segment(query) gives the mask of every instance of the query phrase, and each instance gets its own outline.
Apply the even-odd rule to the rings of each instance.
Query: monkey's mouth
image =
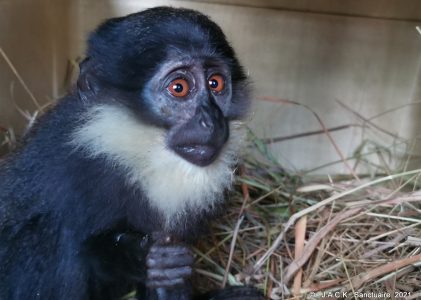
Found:
[[[205,145],[195,144],[193,145],[181,145],[174,148],[175,152],[183,158],[192,163],[199,166],[204,167],[211,164],[218,156],[219,150],[213,146]]]

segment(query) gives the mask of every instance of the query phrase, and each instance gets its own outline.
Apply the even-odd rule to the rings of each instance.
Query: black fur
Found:
[[[143,192],[128,185],[124,171],[102,157],[90,158],[81,150],[75,149],[69,142],[72,131],[86,121],[82,118],[90,108],[104,101],[121,101],[121,104],[140,110],[138,115],[160,126],[164,126],[142,103],[141,92],[145,83],[172,51],[187,53],[192,56],[203,55],[222,60],[231,68],[234,98],[240,100],[246,77],[219,27],[202,14],[190,10],[161,7],[119,18],[108,20],[91,35],[87,54],[88,58],[82,65],[77,88],[39,119],[25,139],[21,147],[2,162],[0,172],[0,299],[14,300],[49,299],[73,300],[94,299],[118,299],[138,286],[145,297],[154,298],[144,286],[146,257],[152,244],[152,233],[162,229],[162,215],[148,204]],[[181,242],[190,242],[205,228],[207,223],[217,212],[195,212],[191,211],[169,232]],[[246,103],[234,102],[230,109],[229,118],[234,119],[243,115]],[[116,239],[120,233],[127,234],[129,242],[120,244]],[[174,300],[179,296],[170,294],[165,296]],[[116,97],[100,97],[109,94]]]

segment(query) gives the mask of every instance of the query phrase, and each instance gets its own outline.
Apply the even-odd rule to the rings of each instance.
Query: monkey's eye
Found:
[[[214,75],[212,75],[208,80],[208,84],[210,89],[215,92],[219,93],[220,92],[224,89],[225,85],[224,87],[225,84],[223,76],[216,74]]]
[[[170,83],[167,88],[168,90],[173,96],[178,97],[185,97],[188,93],[190,88],[188,83],[185,79],[179,78],[170,82]]]

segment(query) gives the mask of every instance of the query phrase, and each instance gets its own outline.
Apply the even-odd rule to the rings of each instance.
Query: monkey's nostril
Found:
[[[202,128],[206,128],[204,129],[208,130],[212,131],[214,126],[212,118],[207,114],[202,114],[204,115],[201,115],[198,121],[198,122]]]

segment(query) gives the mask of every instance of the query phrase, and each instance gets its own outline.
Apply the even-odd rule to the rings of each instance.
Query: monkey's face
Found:
[[[213,59],[200,58],[175,60],[172,56],[169,61],[163,64],[147,84],[143,92],[143,101],[151,102],[148,106],[156,118],[160,119],[164,126],[169,128],[166,138],[167,146],[181,157],[193,164],[200,166],[206,166],[212,163],[217,157],[229,137],[228,113],[232,96],[231,76],[228,66],[224,62]]]
[[[78,93],[87,111],[81,116],[79,127],[73,132],[71,142],[86,158],[103,159],[109,170],[119,169],[128,185],[145,193],[149,203],[162,211],[168,222],[176,219],[188,209],[208,210],[221,199],[224,191],[230,187],[238,154],[244,134],[244,127],[241,121],[247,113],[249,101],[246,76],[220,28],[205,16],[195,11],[161,7],[104,22],[90,37],[88,51],[88,58],[81,66],[81,73],[78,80]]]
[[[161,7],[125,17],[111,20],[101,25],[91,37],[88,53],[89,61],[79,79],[83,88],[84,77],[93,77],[100,83],[97,90],[103,90],[103,94],[107,96],[113,94],[116,101],[123,102],[139,116],[141,121],[164,130],[166,147],[184,160],[196,166],[207,167],[217,160],[230,137],[230,121],[242,119],[248,107],[247,81],[233,51],[219,27],[205,16],[190,10]]]

